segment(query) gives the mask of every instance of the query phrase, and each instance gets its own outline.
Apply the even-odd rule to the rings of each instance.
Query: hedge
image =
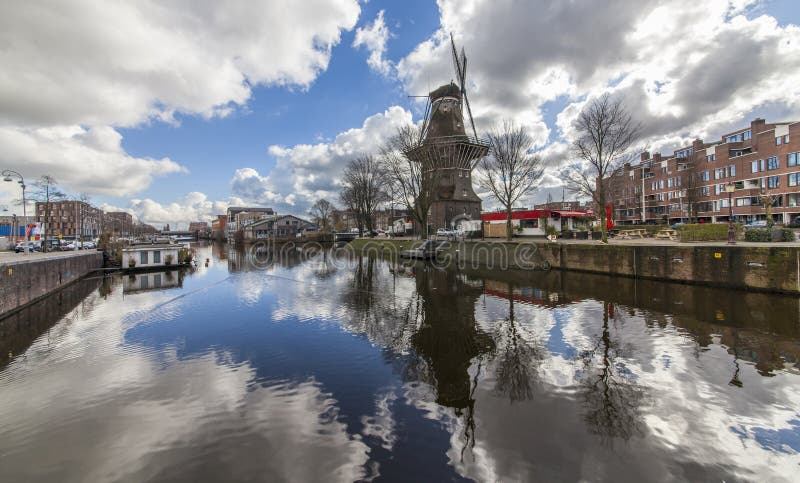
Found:
[[[728,223],[704,223],[702,224],[685,224],[678,227],[677,230],[681,241],[724,241],[728,239]],[[736,233],[736,239],[741,238],[743,227],[740,223],[734,224]]]
[[[746,230],[745,235],[745,240],[749,242],[771,242],[772,240],[771,230],[768,228],[751,228]]]

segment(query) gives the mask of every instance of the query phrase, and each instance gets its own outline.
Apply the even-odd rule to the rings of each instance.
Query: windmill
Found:
[[[458,83],[464,103],[467,107],[467,111],[474,136],[477,139],[478,138],[466,90],[466,79],[467,59],[465,54],[464,47],[458,55],[452,32],[450,36],[453,60],[453,65]]]

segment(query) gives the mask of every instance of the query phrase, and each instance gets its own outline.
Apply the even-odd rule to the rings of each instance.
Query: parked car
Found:
[[[85,249],[96,249],[96,243],[91,241],[87,241],[82,243],[82,248]]]
[[[41,251],[41,243],[34,241],[27,241],[23,242],[19,242],[15,247],[15,252],[18,253],[27,251],[28,252]]]
[[[765,220],[758,220],[747,223],[746,227],[749,228],[760,228],[767,227],[767,221]]]
[[[436,234],[437,236],[441,236],[449,238],[453,237],[456,235],[456,231],[450,230],[443,228],[438,228]]]

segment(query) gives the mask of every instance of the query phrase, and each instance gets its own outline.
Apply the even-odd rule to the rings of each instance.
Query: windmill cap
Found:
[[[443,85],[429,93],[429,97],[431,101],[434,101],[441,98],[446,97],[452,97],[456,98],[461,99],[461,91],[458,85],[452,82],[451,83]]]

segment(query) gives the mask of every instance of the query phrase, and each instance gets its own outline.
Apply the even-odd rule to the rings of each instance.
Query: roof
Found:
[[[179,249],[184,248],[180,245],[176,244],[139,244],[137,245],[133,245],[123,248],[123,251],[132,251],[151,250],[155,249],[159,250],[168,249]]]

